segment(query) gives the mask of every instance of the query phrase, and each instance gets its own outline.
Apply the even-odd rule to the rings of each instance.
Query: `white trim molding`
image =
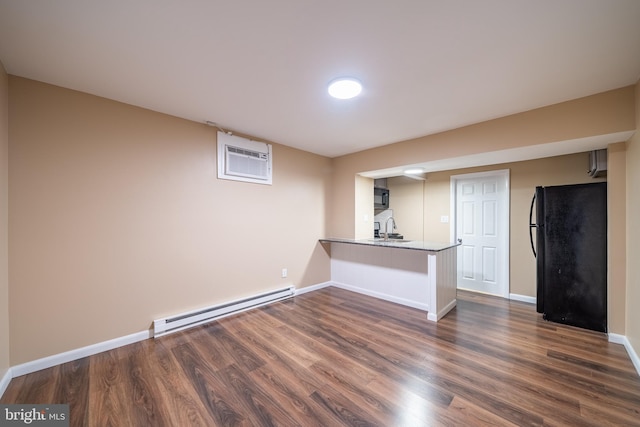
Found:
[[[625,348],[639,376],[640,374],[640,358],[634,349],[626,336],[617,334],[609,333],[608,336],[608,341],[614,343],[618,344],[622,344]]]
[[[92,355],[105,351],[113,349],[144,340],[150,338],[150,331],[147,330],[87,346],[35,360],[11,367],[12,377],[15,377],[27,374]]]
[[[534,297],[523,295],[509,293],[509,299],[511,300],[523,302],[532,304],[536,304],[536,297]]]
[[[294,296],[302,295],[303,294],[314,291],[319,290],[323,288],[328,287],[332,285],[332,282],[326,282],[314,285],[313,285],[298,289],[295,289],[295,293]]]
[[[427,319],[434,322],[437,322],[445,316],[450,311],[457,306],[457,299],[456,299],[448,303],[445,307],[444,307],[438,312],[437,313],[431,312],[431,311],[427,313]]]
[[[2,397],[8,386],[10,382],[13,377],[12,369],[8,368],[4,374],[0,379],[0,397]]]

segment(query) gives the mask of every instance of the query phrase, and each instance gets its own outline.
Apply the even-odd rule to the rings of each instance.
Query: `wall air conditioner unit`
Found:
[[[217,136],[218,158],[218,178],[223,179],[249,182],[272,185],[272,145],[255,141],[218,131]]]

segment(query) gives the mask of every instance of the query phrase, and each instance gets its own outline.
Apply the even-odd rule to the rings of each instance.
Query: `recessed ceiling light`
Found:
[[[403,173],[409,175],[420,174],[424,173],[424,169],[419,167],[415,168],[410,168],[403,171]]]
[[[361,93],[362,89],[362,85],[357,79],[353,78],[340,78],[334,80],[330,83],[328,88],[328,92],[332,97],[340,99],[349,99],[355,97]]]

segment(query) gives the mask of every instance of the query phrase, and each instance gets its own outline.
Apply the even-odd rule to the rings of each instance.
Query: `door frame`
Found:
[[[510,198],[510,169],[499,170],[455,175],[450,176],[450,211],[452,214],[453,221],[450,221],[450,238],[452,242],[456,242],[458,238],[456,233],[458,220],[457,199],[457,190],[459,182],[463,180],[482,178],[491,176],[495,176],[504,180],[505,200],[504,206],[498,213],[499,218],[498,225],[501,237],[500,244],[504,249],[498,259],[498,273],[503,279],[504,286],[500,295],[504,298],[510,299]]]

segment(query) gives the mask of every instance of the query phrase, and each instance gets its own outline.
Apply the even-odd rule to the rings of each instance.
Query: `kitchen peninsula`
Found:
[[[428,320],[436,322],[456,306],[456,282],[457,278],[456,263],[456,248],[460,243],[441,243],[418,241],[371,239],[360,240],[336,238],[319,239],[329,251],[331,259],[331,281],[333,285],[339,287],[426,311]]]

